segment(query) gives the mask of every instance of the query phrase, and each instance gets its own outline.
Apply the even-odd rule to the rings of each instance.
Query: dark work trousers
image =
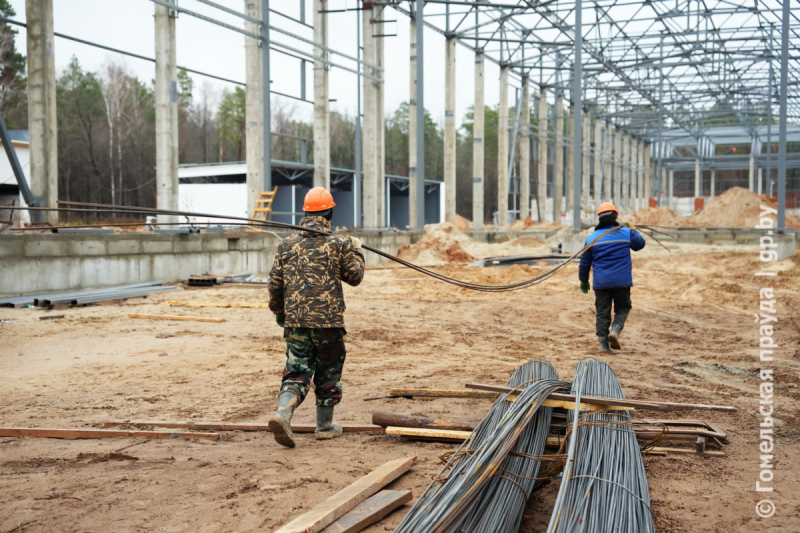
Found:
[[[601,289],[595,290],[596,306],[596,333],[600,340],[607,339],[609,332],[609,328],[612,324],[612,304],[613,302],[614,313],[613,324],[618,325],[620,330],[623,328],[628,315],[632,307],[630,296],[630,287],[623,288]]]

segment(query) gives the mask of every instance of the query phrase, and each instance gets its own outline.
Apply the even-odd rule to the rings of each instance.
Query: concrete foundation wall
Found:
[[[0,296],[5,296],[74,290],[134,283],[153,280],[172,281],[203,273],[232,274],[248,272],[265,278],[272,265],[279,241],[275,235],[264,233],[233,233],[205,234],[102,234],[0,235]],[[394,255],[402,245],[414,243],[421,238],[422,232],[361,232],[352,234],[368,245]],[[386,260],[370,252],[365,252],[367,266],[374,266]]]

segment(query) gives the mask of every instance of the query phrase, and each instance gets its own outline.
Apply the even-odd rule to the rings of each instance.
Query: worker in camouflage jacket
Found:
[[[287,357],[276,412],[268,422],[277,443],[289,447],[295,446],[290,422],[295,409],[306,398],[312,379],[315,387],[317,425],[314,438],[321,439],[336,437],[341,434],[342,428],[333,422],[333,409],[342,399],[341,376],[346,354],[344,339],[346,334],[343,317],[345,309],[342,282],[355,286],[360,284],[364,275],[365,262],[360,240],[356,238],[331,234],[330,222],[335,204],[329,191],[323,188],[314,188],[306,195],[303,209],[306,215],[299,225],[313,231],[300,231],[282,241],[275,257],[269,280],[270,309],[275,313],[277,322],[284,330]]]

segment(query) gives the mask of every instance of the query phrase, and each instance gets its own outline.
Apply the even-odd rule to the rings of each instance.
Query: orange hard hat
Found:
[[[597,211],[598,216],[605,212],[614,211],[619,217],[619,213],[615,206],[610,202],[604,202],[599,205],[598,212]]]
[[[335,206],[332,195],[327,189],[320,187],[314,187],[306,195],[304,201],[303,211],[308,212],[325,211]]]

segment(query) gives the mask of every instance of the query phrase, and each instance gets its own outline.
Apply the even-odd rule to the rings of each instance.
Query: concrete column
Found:
[[[473,227],[476,231],[483,230],[484,214],[484,101],[484,69],[485,57],[483,53],[476,53],[475,59],[474,108],[473,137]]]
[[[762,170],[760,167],[757,172],[757,194],[760,196],[762,193],[762,183],[763,179],[762,176]]]
[[[518,152],[520,157],[519,174],[519,197],[520,219],[524,219],[530,215],[530,129],[529,125],[530,119],[530,95],[529,82],[528,78],[522,78],[522,98],[520,111],[519,140]]]
[[[620,164],[619,191],[618,208],[623,209],[627,206],[627,188],[629,164],[629,151],[628,136],[626,133],[620,132]]]
[[[626,147],[627,161],[628,165],[626,171],[626,181],[625,194],[627,201],[627,207],[629,211],[634,208],[633,201],[635,164],[634,139],[629,133],[626,137]]]
[[[445,62],[445,108],[444,131],[444,179],[446,191],[445,202],[445,220],[454,221],[456,214],[456,141],[457,136],[456,129],[456,119],[455,115],[456,105],[456,38],[450,38],[445,41],[446,45]]]
[[[604,160],[602,201],[612,201],[612,170],[613,148],[613,129],[611,125],[607,123],[604,126],[604,133],[603,154]]]
[[[168,8],[155,4],[155,50],[156,60],[155,95],[156,135],[156,161],[157,207],[161,209],[178,210],[178,125],[177,78],[175,28],[175,18]],[[159,215],[158,222],[176,222],[178,217],[167,215]],[[255,206],[255,200],[247,206],[249,214]]]
[[[504,226],[508,224],[508,136],[508,74],[511,67],[503,66],[500,72],[500,87],[498,117],[498,226]]]
[[[384,226],[379,217],[380,191],[378,185],[377,165],[378,161],[377,153],[377,82],[368,78],[363,78],[363,116],[362,131],[363,201],[363,223],[365,228],[375,228]],[[363,58],[365,62],[375,64],[376,59],[375,46],[377,39],[372,37],[373,31],[371,20],[373,16],[371,8],[362,10]],[[365,72],[374,76],[382,74],[369,67],[364,67]]]
[[[376,93],[376,117],[377,121],[376,130],[376,168],[378,192],[377,197],[377,211],[379,227],[386,227],[390,224],[386,216],[386,205],[387,201],[385,171],[385,83],[376,83],[375,87]],[[373,38],[375,49],[375,64],[382,69],[385,67],[384,52],[384,38]],[[384,17],[384,9],[380,6],[375,15],[376,25],[374,32],[379,34],[384,33],[382,21]],[[384,72],[376,71],[375,76],[384,79]]]
[[[409,177],[409,229],[413,231],[418,229],[417,224],[418,219],[417,212],[418,199],[417,190],[417,89],[416,34],[416,22],[414,18],[410,22],[410,59],[409,63],[410,69],[410,84],[408,137],[409,143],[408,147],[409,153],[408,169]]]
[[[575,107],[571,104],[569,108],[569,113],[567,121],[567,133],[569,141],[569,146],[567,152],[567,196],[565,200],[565,212],[570,214],[573,210],[574,188],[574,176],[575,172],[574,163],[574,150],[581,148],[576,145],[576,137],[574,129],[574,121],[573,116]]]
[[[748,190],[753,191],[755,190],[755,157],[751,155],[749,159],[749,165],[748,186]]]
[[[580,148],[582,151],[582,170],[581,209],[589,209],[590,181],[590,158],[591,136],[591,119],[589,115],[583,115],[583,126],[582,145]]]
[[[644,147],[644,164],[645,168],[644,187],[644,207],[649,207],[650,198],[652,198],[652,193],[653,169],[651,163],[651,154],[650,145],[648,142]]]
[[[314,46],[313,51],[314,57],[320,59],[314,61],[314,115],[313,130],[314,152],[314,186],[330,188],[330,122],[329,99],[329,66],[319,60],[325,59],[326,52]],[[329,9],[328,0],[319,0],[314,6],[313,12],[314,42],[328,46],[328,15],[325,11]]]
[[[668,208],[674,210],[675,206],[674,203],[674,171],[669,171],[668,174]]]
[[[613,143],[614,149],[614,167],[612,173],[612,201],[619,209],[620,203],[621,188],[622,160],[623,155],[622,152],[623,148],[622,139],[623,135],[621,129],[615,128],[614,133],[614,139]]]
[[[547,94],[547,87],[541,87],[540,92],[538,110],[538,169],[537,192],[537,199],[538,221],[541,222],[545,221],[547,193],[547,149],[548,145],[547,138],[548,120],[546,94]]]
[[[58,137],[56,107],[56,86],[54,56],[53,11],[52,0],[27,0],[26,5],[27,31],[28,77],[27,83],[30,162],[30,186],[38,207],[57,207],[58,193],[58,154],[57,149]],[[56,225],[59,219],[58,212],[31,212],[31,220]]]
[[[661,173],[660,187],[658,191],[656,191],[656,198],[660,198],[663,192],[664,186],[668,184],[668,172],[665,166],[662,166]]]
[[[702,177],[700,167],[700,160],[698,157],[695,161],[694,187],[694,197],[697,198],[701,196],[701,185]]]
[[[602,187],[603,165],[604,156],[603,153],[603,124],[599,117],[595,119],[594,144],[594,193],[592,205],[592,210],[595,211],[599,206],[602,197],[601,194]]]
[[[710,186],[711,190],[709,194],[709,200],[713,200],[714,198],[717,194],[717,171],[712,169],[711,174],[711,184]]]
[[[647,173],[647,167],[645,164],[645,145],[644,141],[639,141],[638,146],[638,159],[639,165],[637,183],[637,197],[638,201],[637,208],[640,209],[646,206],[644,189],[644,185]]]
[[[564,179],[563,164],[564,151],[563,142],[563,122],[564,116],[563,97],[559,95],[556,99],[556,112],[555,135],[554,141],[555,143],[555,161],[553,174],[554,178],[555,197],[554,195],[555,205],[553,212],[554,221],[560,222],[560,215],[563,211],[564,207],[562,205]]]

